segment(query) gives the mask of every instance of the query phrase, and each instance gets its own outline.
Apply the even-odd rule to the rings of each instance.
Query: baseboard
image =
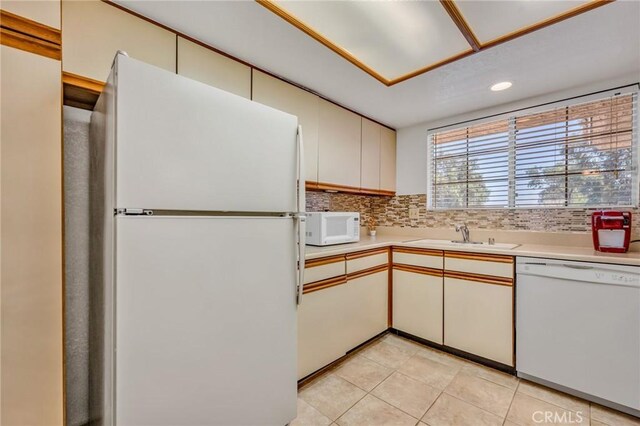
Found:
[[[514,367],[504,364],[473,354],[433,342],[413,335],[390,327],[389,332],[421,344],[456,356],[480,364],[506,373],[512,375],[516,376],[516,370]]]
[[[298,390],[304,386],[315,379],[319,376],[337,367],[344,362],[352,357],[358,352],[367,347],[384,336],[384,335],[388,334],[390,329],[388,329],[371,338],[361,344],[346,352],[345,355],[339,358],[327,365],[321,368],[298,380]]]

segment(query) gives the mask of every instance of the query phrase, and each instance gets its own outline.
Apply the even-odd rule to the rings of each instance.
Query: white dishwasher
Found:
[[[640,333],[640,267],[532,258],[517,257],[516,309],[516,368],[519,376],[591,399],[636,415],[640,414]]]

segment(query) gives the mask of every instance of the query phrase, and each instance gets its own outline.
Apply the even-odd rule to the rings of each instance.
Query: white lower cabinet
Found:
[[[451,347],[511,366],[514,366],[513,351],[513,287],[509,285],[501,285],[456,278],[444,277],[444,345]]]
[[[439,344],[443,343],[443,277],[394,269],[393,274],[393,328]]]
[[[341,325],[346,331],[346,343],[349,349],[357,346],[388,329],[388,269],[378,272],[349,280],[347,284],[347,300],[349,307],[349,321]]]
[[[302,378],[340,358],[352,349],[387,329],[388,325],[388,270],[384,270],[348,280],[343,283],[305,293],[298,308],[298,379]]]
[[[350,321],[351,317],[348,304],[350,292],[346,283],[307,293],[302,296],[301,303],[298,308],[298,379],[302,378],[339,358],[348,351],[346,334],[344,328]]]

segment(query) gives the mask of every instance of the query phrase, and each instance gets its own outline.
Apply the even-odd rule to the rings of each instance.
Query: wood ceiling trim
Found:
[[[466,57],[515,39],[605,5],[613,2],[616,0],[594,0],[529,26],[525,27],[484,43],[478,39],[453,0],[439,0],[452,20],[470,45],[471,49],[395,78],[388,79],[361,61],[353,55],[274,3],[274,0],[255,0],[256,2],[327,47],[376,79],[387,86],[392,86]]]
[[[481,50],[487,49],[512,40],[552,25],[579,15],[597,8],[614,2],[616,0],[594,0],[576,7],[567,11],[546,19],[537,23],[517,30],[489,41],[481,44]]]
[[[367,73],[385,85],[389,85],[389,80],[351,54],[345,49],[337,45],[317,31],[280,7],[270,0],[255,0],[256,2],[272,12],[319,42]]]
[[[467,41],[475,53],[481,50],[481,44],[478,39],[453,0],[440,0],[441,4]]]

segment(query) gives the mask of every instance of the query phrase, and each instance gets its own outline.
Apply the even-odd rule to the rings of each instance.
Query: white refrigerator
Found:
[[[297,384],[296,315],[304,267],[304,176],[301,132],[296,117],[144,63],[118,53],[105,88],[96,105],[91,121],[92,169],[92,274],[94,291],[91,311],[94,322],[91,391],[91,420],[108,425],[285,425],[296,417]]]

